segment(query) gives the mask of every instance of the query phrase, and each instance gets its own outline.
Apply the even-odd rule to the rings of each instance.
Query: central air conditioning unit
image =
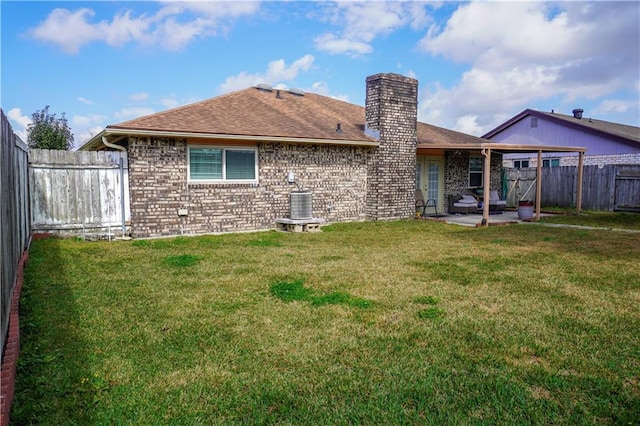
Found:
[[[295,220],[305,220],[312,219],[312,193],[308,191],[294,191],[290,193],[290,219]]]

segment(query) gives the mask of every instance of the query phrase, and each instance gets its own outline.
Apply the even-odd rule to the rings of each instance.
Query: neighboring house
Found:
[[[293,90],[276,90],[267,85],[260,85],[181,107],[109,126],[83,146],[81,150],[120,149],[128,153],[132,237],[229,232],[275,228],[276,219],[289,217],[291,191],[302,189],[312,192],[312,215],[328,222],[396,219],[413,217],[415,213],[415,188],[423,189],[426,197],[437,200],[439,211],[446,210],[445,200],[448,194],[468,193],[485,185],[500,189],[501,154],[491,155],[491,141],[417,122],[418,81],[395,74],[377,74],[366,78],[366,103],[363,107],[316,94]],[[509,152],[508,147],[501,146],[501,151]],[[295,175],[295,185],[289,181]]]
[[[550,113],[527,109],[519,114],[487,133],[483,137],[499,143],[531,145],[550,144],[564,146],[581,146],[587,149],[583,165],[640,164],[640,127],[609,122],[585,117],[583,109],[575,109],[572,116],[551,112]],[[574,166],[578,164],[578,156],[574,153],[547,153],[542,156],[543,167]],[[537,156],[510,154],[504,156],[504,166],[517,168],[537,166]]]

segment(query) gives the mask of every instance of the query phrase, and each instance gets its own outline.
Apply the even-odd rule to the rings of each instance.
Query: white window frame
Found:
[[[542,167],[546,168],[553,167],[560,167],[561,163],[561,161],[559,157],[548,157],[542,159]],[[557,160],[557,165],[554,165],[552,164],[554,160]],[[547,165],[544,164],[547,163]]]
[[[483,186],[484,178],[484,161],[482,157],[473,155],[469,157],[468,170],[468,187],[471,188],[479,188]],[[480,171],[475,170],[473,172],[471,169],[471,160],[473,159],[480,159],[481,169]],[[471,175],[473,174],[479,174],[480,176],[480,184],[476,186],[472,186],[471,183]]]
[[[258,171],[258,148],[253,146],[230,146],[208,145],[188,145],[187,156],[187,175],[188,183],[199,184],[203,183],[246,184],[257,184],[259,180]],[[191,154],[191,149],[213,149],[222,150],[222,179],[191,179],[191,166],[190,162]],[[226,179],[226,155],[227,151],[254,151],[254,179]]]

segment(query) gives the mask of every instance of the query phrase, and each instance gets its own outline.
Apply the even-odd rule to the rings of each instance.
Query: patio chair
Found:
[[[449,195],[449,214],[463,214],[478,213],[478,202],[476,198],[471,195]]]
[[[490,190],[489,205],[489,211],[492,212],[501,212],[505,211],[507,202],[505,201],[507,200],[501,200],[499,196],[498,191],[492,190],[491,192]]]
[[[420,216],[423,217],[427,216],[426,209],[430,207],[434,209],[434,215],[438,216],[437,207],[437,203],[435,199],[429,199],[425,201],[422,191],[419,189],[415,189],[415,197],[416,201],[415,202],[416,212],[421,211]]]

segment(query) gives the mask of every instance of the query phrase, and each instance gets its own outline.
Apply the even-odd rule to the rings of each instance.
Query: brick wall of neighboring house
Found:
[[[242,231],[274,228],[276,219],[287,217],[289,213],[289,193],[298,188],[288,183],[286,177],[289,171],[294,172],[301,187],[313,193],[313,215],[331,222],[365,220],[367,163],[373,148],[267,143],[258,143],[258,184],[189,184],[187,177],[187,140],[172,138],[131,138],[129,140],[129,161],[132,233],[134,237],[148,237]],[[178,217],[178,209],[187,209],[188,216]]]
[[[640,164],[640,152],[636,153],[613,155],[585,155],[584,160],[584,165],[596,165],[600,166],[618,164]],[[565,156],[560,158],[560,166],[578,166],[578,156]],[[537,163],[537,157],[532,165],[532,167],[535,167]]]
[[[608,155],[588,155],[588,151],[584,158],[584,165],[594,165],[601,166],[619,164],[640,164],[640,152],[635,153]],[[545,156],[545,158],[556,158],[560,159],[560,166],[578,166],[578,155],[568,156],[564,155],[555,157],[549,156]],[[537,167],[537,155],[535,156],[521,158],[523,159],[529,159],[529,167]],[[508,159],[503,162],[504,167],[513,167],[514,161],[513,159]]]
[[[372,155],[369,165],[367,188],[367,218],[374,220],[398,219],[412,217],[415,213],[415,180],[417,136],[416,132],[417,114],[417,98],[418,84],[417,80],[396,74],[376,74],[366,78],[366,97],[365,112],[367,129],[379,132],[380,145]]]
[[[468,187],[469,183],[469,160],[470,156],[477,156],[478,154],[467,151],[447,151],[445,157],[445,180],[444,184],[445,190],[445,204],[448,210],[448,196],[459,194],[473,194],[472,189]],[[490,189],[500,191],[502,187],[502,155],[494,152],[491,152],[491,164]]]

